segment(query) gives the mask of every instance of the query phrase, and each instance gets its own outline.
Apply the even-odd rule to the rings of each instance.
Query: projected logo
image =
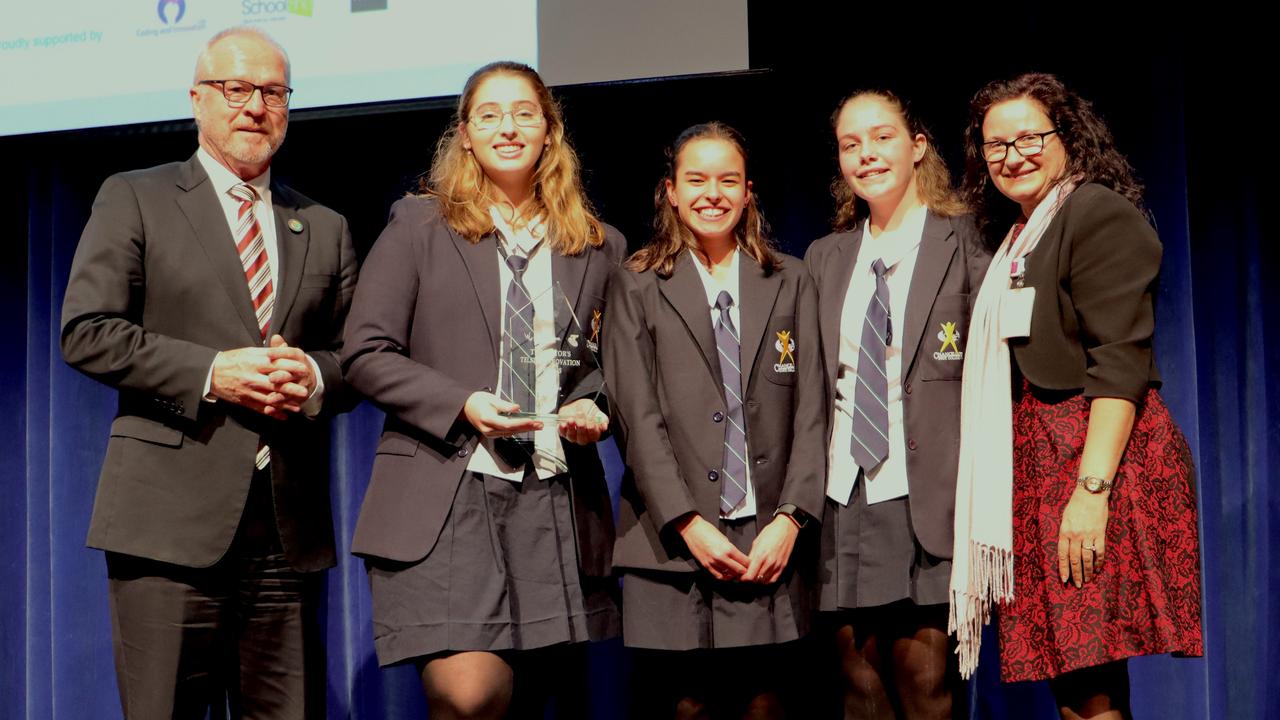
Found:
[[[314,0],[241,0],[242,16],[246,22],[262,22],[284,20],[290,15],[306,17],[312,17],[314,10]]]
[[[186,12],[186,4],[185,0],[160,0],[157,6],[157,12],[161,21],[166,25],[179,23],[183,18]]]

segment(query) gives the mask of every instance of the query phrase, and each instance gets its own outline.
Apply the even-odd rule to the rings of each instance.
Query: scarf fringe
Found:
[[[949,616],[948,631],[956,635],[961,676],[967,680],[976,669],[979,659],[982,629],[991,619],[993,603],[1006,603],[1013,600],[1014,581],[1013,574],[1014,559],[1012,550],[974,542],[970,544],[969,579],[964,591],[952,589]]]

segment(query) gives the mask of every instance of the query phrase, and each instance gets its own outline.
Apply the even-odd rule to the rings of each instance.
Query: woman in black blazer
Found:
[[[589,320],[602,312],[605,283],[626,249],[622,236],[596,218],[586,205],[558,106],[537,74],[525,65],[505,62],[485,66],[470,77],[460,97],[455,125],[442,138],[422,193],[397,201],[389,224],[370,252],[347,324],[343,361],[347,380],[388,415],[353,540],[353,551],[365,557],[372,590],[375,645],[381,665],[412,661],[420,671],[431,718],[540,717],[544,692],[556,689],[562,714],[586,701],[584,641],[617,634],[619,622],[607,552],[613,542],[609,496],[594,443],[608,422],[595,403],[603,383]],[[533,385],[519,408],[513,388]],[[511,417],[516,410],[540,413],[537,417]],[[531,377],[511,371],[523,367],[532,369]]]
[[[636,686],[639,718],[686,717],[708,710],[718,716],[780,717],[793,643],[807,632],[810,604],[805,585],[805,528],[821,515],[824,423],[823,390],[813,289],[801,262],[772,251],[748,180],[743,139],[736,131],[717,122],[684,130],[670,151],[668,172],[656,192],[656,236],[612,278],[602,338],[615,430],[627,464],[613,561],[623,574],[624,640],[629,647],[641,649]]]
[[[1093,107],[1050,75],[1033,73],[984,86],[971,101],[965,189],[998,250],[977,298],[964,381],[964,421],[958,487],[953,614],[965,671],[976,663],[979,633],[993,601],[998,602],[1002,678],[1006,681],[1049,679],[1064,717],[1128,718],[1127,657],[1157,653],[1201,654],[1198,542],[1192,459],[1187,445],[1160,398],[1152,350],[1153,296],[1162,247],[1141,206],[1141,187]]]
[[[805,259],[817,284],[831,425],[828,446],[827,498],[822,529],[819,606],[824,630],[839,649],[846,718],[950,718],[958,675],[947,637],[947,610],[960,421],[960,381],[968,335],[971,300],[990,259],[950,182],[949,175],[926,130],[901,99],[888,91],[861,91],[842,101],[832,119],[841,174],[832,185],[838,204],[834,233],[812,243]]]

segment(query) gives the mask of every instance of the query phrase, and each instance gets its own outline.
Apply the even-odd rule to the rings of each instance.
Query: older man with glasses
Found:
[[[106,551],[116,671],[126,718],[202,718],[226,696],[234,718],[324,717],[324,677],[314,613],[324,569],[336,563],[328,489],[327,417],[350,406],[335,355],[356,279],[356,262],[345,218],[271,179],[270,164],[286,133],[290,95],[288,58],[280,46],[257,29],[238,27],[214,35],[199,55],[190,96],[200,147],[189,160],[112,176],[102,185],[76,253],[62,311],[62,352],[69,365],[120,392],[97,492],[87,544]]]

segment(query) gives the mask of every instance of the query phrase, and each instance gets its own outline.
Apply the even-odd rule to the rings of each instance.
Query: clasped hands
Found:
[[[779,514],[762,530],[753,542],[749,554],[744,554],[714,525],[696,513],[690,513],[678,519],[674,525],[697,561],[717,580],[771,584],[777,581],[786,567],[799,531],[797,523],[785,514]]]
[[[282,420],[290,413],[297,413],[315,390],[316,380],[311,363],[300,348],[289,346],[279,334],[272,336],[266,347],[245,347],[219,352],[215,357],[211,379],[210,393],[218,399],[240,405],[271,418]]]

